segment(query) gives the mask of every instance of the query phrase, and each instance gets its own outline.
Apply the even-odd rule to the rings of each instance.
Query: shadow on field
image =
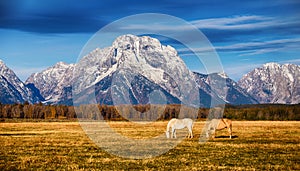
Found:
[[[5,134],[0,134],[0,136],[36,136],[40,134],[35,133],[3,133]]]
[[[217,136],[214,138],[228,138],[229,140],[230,136]],[[239,137],[237,135],[233,135],[232,138],[232,139],[237,138]]]

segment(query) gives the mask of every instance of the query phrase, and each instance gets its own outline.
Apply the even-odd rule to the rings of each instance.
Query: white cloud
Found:
[[[200,29],[204,29],[225,30],[244,30],[270,28],[274,27],[287,26],[294,24],[300,24],[299,20],[300,19],[296,17],[292,18],[284,18],[274,17],[255,15],[244,15],[240,16],[234,16],[215,18],[202,19],[190,21],[191,24]],[[129,24],[121,28],[127,30],[140,30],[149,31],[153,30],[160,31],[188,31],[192,27],[185,25],[180,25],[165,23],[151,23],[151,25],[147,25],[143,24]],[[176,24],[182,24],[181,22]]]
[[[288,63],[292,63],[295,64],[300,65],[300,59],[292,59],[288,60],[285,60],[278,62],[284,64]]]
[[[241,76],[243,76],[249,72],[255,69],[256,68],[260,67],[267,62],[253,64],[245,62],[246,63],[239,63],[235,65],[229,64],[231,65],[224,66],[224,70],[230,78],[235,79],[233,80],[237,81],[243,77]],[[288,60],[276,61],[276,63],[285,64],[290,63],[298,65],[300,65],[300,59],[290,59]]]
[[[254,15],[249,15],[245,16],[235,16],[229,17],[215,18],[196,20],[190,22],[200,29],[206,29],[227,30],[245,30],[256,29],[271,28],[294,25],[296,24],[298,25],[300,24],[299,19],[298,17],[290,18],[285,18],[273,17]]]
[[[300,38],[293,38],[289,39],[282,39],[259,42],[235,43],[237,44],[235,44],[222,46],[214,46],[215,50],[221,52],[235,52],[244,53],[239,56],[248,56],[260,54],[263,54],[271,52],[289,50],[298,50],[300,49],[299,45],[300,41]],[[191,50],[184,48],[180,49],[177,49],[179,50],[177,51],[183,55],[187,55],[191,54]],[[209,51],[211,51],[211,49],[203,48],[196,48],[198,49],[194,49],[194,51],[199,53]]]
[[[253,15],[249,15],[251,16],[238,16],[228,17],[218,18],[204,19],[192,21],[192,23],[196,26],[201,29],[210,29],[227,30],[246,29],[268,27],[266,26],[274,25],[274,18],[261,16]]]
[[[267,49],[253,50],[247,52],[243,52],[245,53],[238,55],[241,56],[249,56],[263,54],[273,52],[279,51],[281,49],[279,48],[269,48]]]

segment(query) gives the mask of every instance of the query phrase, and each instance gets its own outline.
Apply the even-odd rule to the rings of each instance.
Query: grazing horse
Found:
[[[188,137],[189,138],[193,138],[192,127],[193,129],[193,120],[189,118],[179,119],[174,118],[172,119],[168,122],[166,133],[166,137],[169,138],[170,132],[170,127],[171,129],[171,138],[176,138],[176,129],[182,129],[186,127],[187,127],[189,132]]]
[[[232,121],[229,119],[213,119],[209,122],[206,132],[206,137],[209,138],[209,135],[212,131],[213,135],[213,139],[214,138],[216,133],[215,134],[216,130],[221,130],[227,128],[230,135],[230,140],[232,137]]]

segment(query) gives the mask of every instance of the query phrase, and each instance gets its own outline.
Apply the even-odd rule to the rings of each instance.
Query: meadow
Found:
[[[78,122],[4,122],[0,123],[0,170],[300,170],[300,121],[233,121],[233,139],[228,139],[228,134],[226,130],[218,132],[215,139],[211,139],[207,142],[203,144],[199,144],[199,138],[204,122],[200,120],[196,122],[193,130],[195,135],[194,139],[184,139],[178,146],[159,156],[147,159],[126,159],[108,153],[93,143],[85,133]],[[164,132],[167,124],[166,120],[147,124],[135,124],[130,122],[110,121],[109,125],[117,132],[131,138],[147,138],[155,136]]]

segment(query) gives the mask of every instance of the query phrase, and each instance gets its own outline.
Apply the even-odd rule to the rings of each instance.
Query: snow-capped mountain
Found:
[[[75,72],[77,82],[74,84],[74,88],[80,90],[78,93],[87,88],[91,85],[96,84],[96,86],[85,91],[79,95],[80,99],[88,99],[89,94],[93,93],[95,88],[96,97],[99,103],[114,104],[112,103],[122,104],[129,101],[132,103],[147,103],[149,99],[149,94],[154,91],[158,91],[162,94],[157,94],[158,98],[154,101],[165,99],[168,103],[181,103],[192,105],[198,105],[207,107],[212,105],[216,105],[225,102],[235,104],[250,104],[258,102],[240,87],[232,80],[223,74],[215,74],[205,75],[191,72],[187,67],[183,61],[178,55],[176,50],[170,46],[164,46],[156,39],[147,36],[139,37],[132,35],[124,35],[117,38],[112,44],[112,46],[104,49],[97,49],[84,57],[76,67]],[[115,98],[111,97],[111,94],[120,97],[127,97],[130,99]],[[82,98],[83,95],[87,98]]]
[[[196,105],[200,102],[195,95],[199,93],[197,88],[197,84],[193,79],[193,74],[186,66],[173,47],[163,45],[156,39],[146,36],[140,37],[132,35],[124,35],[117,38],[112,44],[112,46],[102,49],[96,49],[87,55],[76,65],[74,74],[75,78],[74,87],[74,93],[80,93],[80,99],[82,99],[82,91],[85,91],[84,95],[89,97],[89,93],[94,93],[94,87],[90,88],[94,84],[96,90],[96,96],[98,103],[112,103],[116,104],[139,103],[147,103],[151,100],[150,93],[155,92],[161,97],[156,97],[156,100],[163,100],[168,103],[182,102],[186,104],[192,104]]]
[[[111,46],[101,49],[97,48],[85,56],[76,64],[68,64],[61,62],[39,73],[32,74],[27,80],[25,84],[0,60],[0,90],[1,94],[0,99],[0,103],[22,103],[26,101],[34,103],[44,100],[48,103],[73,105],[73,98],[77,104],[94,102],[95,103],[115,105],[120,104],[138,104],[157,103],[161,104],[170,103],[182,103],[187,105],[208,107],[222,103],[241,104],[272,103],[284,103],[291,104],[300,103],[300,66],[291,64],[280,65],[275,63],[268,63],[259,68],[255,69],[247,74],[237,83],[231,79],[224,73],[202,74],[190,71],[173,47],[162,45],[157,39],[146,36],[123,35],[119,37],[113,42]]]
[[[67,64],[63,62],[58,62],[57,64],[44,70],[39,73],[32,74],[26,81],[27,85],[28,84],[30,83],[35,85],[40,91],[41,95],[45,98],[46,101],[54,103],[61,97],[64,92],[63,92],[67,87],[71,87],[72,83],[73,70],[75,65],[73,64]]]
[[[85,56],[76,64],[67,64],[60,62],[53,66],[39,73],[33,74],[29,77],[26,83],[34,84],[40,91],[43,96],[48,102],[52,103],[73,104],[72,93],[75,94],[76,103],[89,103],[88,99],[96,98],[96,102],[102,104],[125,104],[129,103],[134,104],[159,103],[180,103],[204,106],[210,106],[212,101],[219,103],[243,104],[268,103],[299,103],[299,94],[300,90],[299,85],[299,66],[290,64],[282,65],[274,63],[270,63],[247,74],[237,83],[231,79],[224,73],[209,74],[209,75],[194,73],[189,70],[183,61],[178,55],[176,50],[172,47],[163,45],[157,39],[146,36],[123,35],[119,37],[113,42],[111,46],[101,49],[97,48]]]
[[[29,84],[24,84],[16,75],[12,70],[5,65],[3,61],[0,60],[0,93],[1,91],[0,98],[0,102],[3,103],[7,104],[16,103],[23,103],[26,101],[30,103],[36,103],[44,100],[40,94],[38,89],[33,86],[35,85]]]
[[[82,58],[76,65],[72,64],[59,63],[39,73],[33,74],[28,78],[27,83],[31,83],[40,89],[41,93],[48,102],[71,105],[73,102],[72,89],[75,96],[75,103],[89,103],[89,99],[95,96],[97,103],[104,104],[124,104],[169,103],[181,103],[196,106],[204,106],[206,107],[226,102],[234,104],[240,104],[257,103],[257,101],[244,91],[232,80],[224,74],[213,74],[207,75],[191,72],[187,67],[183,61],[178,55],[176,50],[172,47],[163,45],[157,39],[146,36],[140,37],[132,35],[124,35],[117,38],[110,47],[101,49],[97,48]],[[72,80],[72,78],[74,70],[74,76]]]
[[[285,64],[281,65],[276,63],[268,63],[260,67],[255,69],[242,77],[242,79],[238,81],[238,84],[261,103],[276,103],[291,104],[295,104],[300,103],[300,66],[293,64]]]
[[[213,97],[216,96],[228,103],[237,105],[240,104],[256,104],[259,102],[249,94],[242,88],[233,80],[228,77],[225,73],[213,73],[208,75],[204,74],[196,73],[195,71],[195,77],[199,85],[200,89],[204,91],[208,94]]]

